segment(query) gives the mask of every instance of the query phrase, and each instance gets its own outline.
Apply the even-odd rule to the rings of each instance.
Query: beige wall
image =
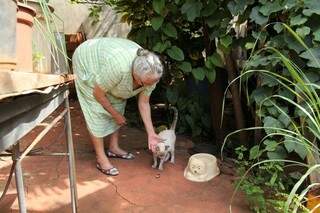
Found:
[[[64,29],[64,33],[67,34],[72,34],[78,32],[81,25],[84,20],[86,20],[89,14],[89,9],[88,11],[89,6],[82,4],[71,4],[69,0],[50,0],[49,3],[54,7],[55,11],[55,12],[63,21]],[[60,29],[61,27],[61,21],[57,21]]]
[[[64,34],[73,34],[77,32],[81,29],[86,34],[87,38],[104,37],[110,36],[111,37],[126,37],[130,30],[130,26],[125,23],[120,23],[120,18],[109,6],[104,6],[103,10],[100,15],[100,21],[94,25],[92,25],[92,18],[88,17],[89,13],[89,5],[79,4],[71,4],[69,0],[50,0],[49,2],[54,8],[57,15],[63,20],[64,30]],[[60,32],[62,27],[61,21],[57,20],[57,22]]]
[[[106,37],[126,37],[130,30],[130,26],[128,24],[120,22],[120,16],[113,11],[109,6],[104,6],[102,11],[100,15],[100,21],[97,23],[93,25],[92,23],[92,19],[91,18],[87,18],[83,23],[82,28],[86,34],[87,38]]]

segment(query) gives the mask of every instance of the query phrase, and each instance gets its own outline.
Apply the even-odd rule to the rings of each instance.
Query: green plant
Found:
[[[244,172],[237,188],[241,188],[241,184],[246,182],[248,175],[258,169],[259,173],[263,170],[262,165],[269,164],[266,171],[270,171],[269,176],[267,173],[266,178],[272,176],[271,181],[280,175],[273,169],[274,163],[281,163],[286,166],[291,165],[297,165],[304,166],[307,170],[296,182],[290,190],[286,190],[288,194],[287,199],[282,209],[283,212],[297,212],[302,205],[301,204],[308,190],[315,186],[315,182],[318,182],[320,177],[319,168],[320,167],[318,143],[320,139],[319,131],[320,129],[320,108],[319,83],[313,79],[296,64],[285,55],[278,50],[272,47],[267,46],[252,54],[251,59],[264,53],[269,53],[275,60],[275,65],[287,70],[287,75],[281,75],[275,71],[264,69],[247,69],[235,80],[244,79],[246,83],[253,74],[257,74],[268,77],[273,81],[277,82],[278,87],[267,95],[264,94],[259,103],[259,113],[265,105],[275,107],[276,111],[274,115],[283,117],[276,119],[270,116],[266,117],[270,120],[261,127],[256,127],[239,130],[236,132],[251,130],[264,129],[266,134],[259,144],[254,146],[250,149],[250,155],[249,159],[262,158],[250,164],[249,168]],[[320,63],[313,52],[299,36],[286,24],[281,25],[295,38],[298,43],[304,47],[315,63]],[[306,158],[308,165],[296,160],[288,160],[287,155],[291,152],[295,152],[300,156],[303,161]],[[249,182],[259,186],[258,179],[256,174],[252,177],[257,178]],[[281,94],[277,93],[284,89],[288,92]],[[305,185],[309,176],[311,184]],[[280,184],[280,189],[286,189]],[[280,171],[282,167],[275,167]],[[252,62],[249,59],[248,64]],[[261,118],[264,115],[260,113]],[[266,152],[265,156],[262,155]],[[284,123],[280,122],[287,121]]]
[[[252,147],[249,151],[245,146],[241,146],[235,149],[237,156],[236,166],[237,176],[242,177],[246,174],[244,180],[239,180],[235,182],[236,186],[246,194],[246,197],[252,210],[256,212],[282,212],[278,210],[277,209],[275,204],[278,203],[277,206],[280,206],[280,210],[284,205],[284,199],[279,197],[279,194],[284,194],[295,184],[284,171],[284,162],[270,162],[258,165],[247,174],[245,173],[250,167],[252,165],[259,161],[260,158],[267,153],[270,148],[270,145],[265,148],[266,149],[259,150],[259,147]]]
[[[33,55],[32,60],[33,58],[33,63],[37,63],[45,58],[41,52],[34,52]]]

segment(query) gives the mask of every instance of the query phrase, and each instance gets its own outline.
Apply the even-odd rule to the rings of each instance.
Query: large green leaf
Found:
[[[296,16],[290,18],[290,24],[291,26],[300,25],[304,24],[308,19],[300,14]]]
[[[153,17],[150,22],[151,22],[151,24],[152,28],[156,31],[160,28],[164,20],[165,19],[161,16],[157,16],[159,17]]]
[[[281,11],[283,8],[280,4],[280,0],[275,0],[271,1],[267,1],[259,10],[259,12],[261,12],[264,16],[268,16],[275,12]]]
[[[207,58],[205,64],[208,69],[211,69],[215,67],[219,67],[223,68],[224,67],[223,63],[219,54],[215,52],[215,53],[208,57]]]
[[[192,67],[190,62],[185,62],[185,61],[181,63],[181,64],[177,67],[185,73],[188,73],[192,71]]]
[[[266,85],[270,87],[277,86],[279,84],[277,80],[271,77],[266,75],[262,75],[261,78],[261,86],[262,86]]]
[[[276,151],[276,149],[278,145],[278,144],[277,142],[273,140],[268,139],[264,141],[265,146],[266,145],[265,149],[267,150],[265,151]]]
[[[218,6],[214,1],[215,0],[211,0],[208,5],[204,6],[201,12],[201,16],[206,17],[207,17],[211,15],[217,10]]]
[[[170,23],[167,23],[163,25],[162,30],[166,35],[170,37],[177,38],[177,31],[175,27]]]
[[[193,22],[195,18],[200,17],[200,13],[202,8],[202,3],[200,1],[194,0],[188,0],[182,5],[181,10],[182,14],[186,14],[187,16],[187,20]]]
[[[318,0],[306,0],[302,1],[304,2],[306,9],[303,10],[303,14],[307,16],[312,16],[310,15],[315,14],[320,15],[320,5]]]
[[[308,62],[308,66],[318,68],[320,68],[320,48],[313,48],[305,51],[301,54],[300,55],[301,57],[309,60]]]
[[[225,47],[229,47],[229,46],[232,42],[232,37],[229,35],[227,35],[223,37],[220,39],[221,44]]]
[[[285,159],[287,157],[287,153],[285,149],[281,146],[277,146],[276,150],[272,152],[267,152],[267,155],[269,159]]]
[[[251,11],[250,16],[250,17],[254,22],[262,26],[263,25],[265,25],[268,21],[268,17],[263,15],[259,12],[259,8],[260,10],[259,6],[254,7]]]
[[[153,8],[158,14],[162,14],[161,13],[165,6],[165,0],[154,0],[152,2]]]
[[[287,116],[289,115],[282,113],[281,113],[278,118],[278,120],[285,126],[283,127],[288,127],[291,122],[290,117]]]
[[[285,42],[286,42],[289,48],[297,52],[298,53],[302,52],[305,48],[291,36],[289,35],[284,35]]]
[[[245,10],[245,9],[247,6],[247,0],[236,0],[232,1],[229,1],[229,4],[228,2],[227,6],[232,15],[234,16],[242,14]]]
[[[272,116],[276,117],[280,114],[279,113],[278,109],[274,106],[273,105],[269,107],[267,107],[268,114],[269,112],[271,116],[272,114]]]
[[[253,55],[250,60],[246,62],[246,66],[249,68],[254,67],[265,66],[269,64],[269,58],[261,55]]]
[[[296,147],[297,140],[293,140],[295,139],[287,136],[286,136],[284,141],[284,145],[286,149],[289,153],[295,150],[295,145]]]
[[[157,42],[157,44],[153,47],[153,51],[160,53],[161,53],[171,46],[171,42],[170,41],[167,41],[163,42]]]
[[[207,68],[205,74],[209,82],[212,83],[215,81],[216,77],[216,73],[215,69],[211,68],[213,69],[208,70]]]
[[[281,23],[277,23],[272,27],[277,31],[275,32],[280,33],[283,29],[283,25]]]
[[[205,19],[209,27],[213,27],[219,25],[220,19],[215,16],[216,15],[212,15],[210,16]]]
[[[320,41],[320,27],[319,29],[314,32],[313,33],[315,42],[316,41]]]
[[[183,61],[184,59],[184,54],[182,50],[178,47],[176,46],[172,46],[171,48],[166,50],[167,54],[173,59],[177,61]]]
[[[260,156],[259,145],[256,145],[251,148],[249,154],[250,152],[249,156],[249,159],[252,160],[256,159]]]
[[[283,124],[281,122],[274,118],[270,116],[268,116],[263,119],[263,126],[267,128],[265,130],[267,134],[270,134],[276,132],[278,131],[273,129],[268,129],[268,127],[275,128],[283,128]]]
[[[295,94],[294,94],[290,91],[287,89],[283,88],[279,90],[278,95],[283,96],[291,100],[293,100],[295,98]]]
[[[250,97],[256,104],[261,104],[264,99],[271,96],[273,91],[272,88],[268,87],[259,87],[253,91]],[[269,106],[274,105],[271,102],[265,101],[264,102],[264,106]]]
[[[286,10],[289,10],[293,8],[297,5],[297,0],[284,0],[283,3],[283,8],[286,8]]]
[[[287,151],[290,152],[294,151],[304,160],[306,158],[307,154],[307,149],[303,143],[291,137],[286,137],[284,141],[284,144]]]
[[[205,76],[205,69],[201,67],[197,67],[199,68],[192,69],[192,73],[195,79],[200,80],[204,80]]]
[[[300,37],[304,38],[305,36],[310,34],[311,29],[309,27],[305,26],[301,27],[296,29],[296,32]]]

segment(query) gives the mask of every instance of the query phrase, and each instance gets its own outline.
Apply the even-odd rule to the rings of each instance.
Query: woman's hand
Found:
[[[116,113],[113,117],[116,123],[120,126],[126,125],[126,119],[122,114],[118,113]]]
[[[157,143],[161,142],[164,139],[162,139],[155,133],[151,134],[149,134],[148,137],[148,147],[150,151],[151,149],[153,153],[155,150],[155,146],[156,148]]]

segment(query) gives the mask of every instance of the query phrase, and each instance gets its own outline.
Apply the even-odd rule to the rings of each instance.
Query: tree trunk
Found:
[[[256,110],[259,109],[259,105],[257,104],[255,104],[253,115],[255,122],[255,127],[260,127],[262,124],[260,118],[256,113]],[[254,140],[255,144],[259,144],[259,143],[262,138],[262,129],[258,129],[254,130]],[[257,88],[261,86],[261,80],[259,76],[257,76]]]
[[[222,126],[220,125],[221,121],[222,109],[222,105],[224,96],[224,92],[226,88],[226,77],[224,72],[222,71],[217,71],[216,74],[216,78],[213,84],[211,84],[209,88],[210,96],[210,103],[212,121],[212,125],[216,143],[219,147],[222,145],[225,135],[226,131],[225,130],[225,122],[224,121]]]
[[[245,123],[240,94],[239,85],[238,81],[234,81],[230,86],[230,90],[232,95],[232,99],[235,116],[236,127],[238,130],[241,129],[245,128]],[[226,68],[228,72],[228,77],[229,83],[234,80],[237,76],[237,71],[235,63],[230,54],[226,54],[225,57],[226,64]],[[244,145],[247,144],[247,135],[245,131],[242,131],[238,134],[240,134],[240,144]]]

